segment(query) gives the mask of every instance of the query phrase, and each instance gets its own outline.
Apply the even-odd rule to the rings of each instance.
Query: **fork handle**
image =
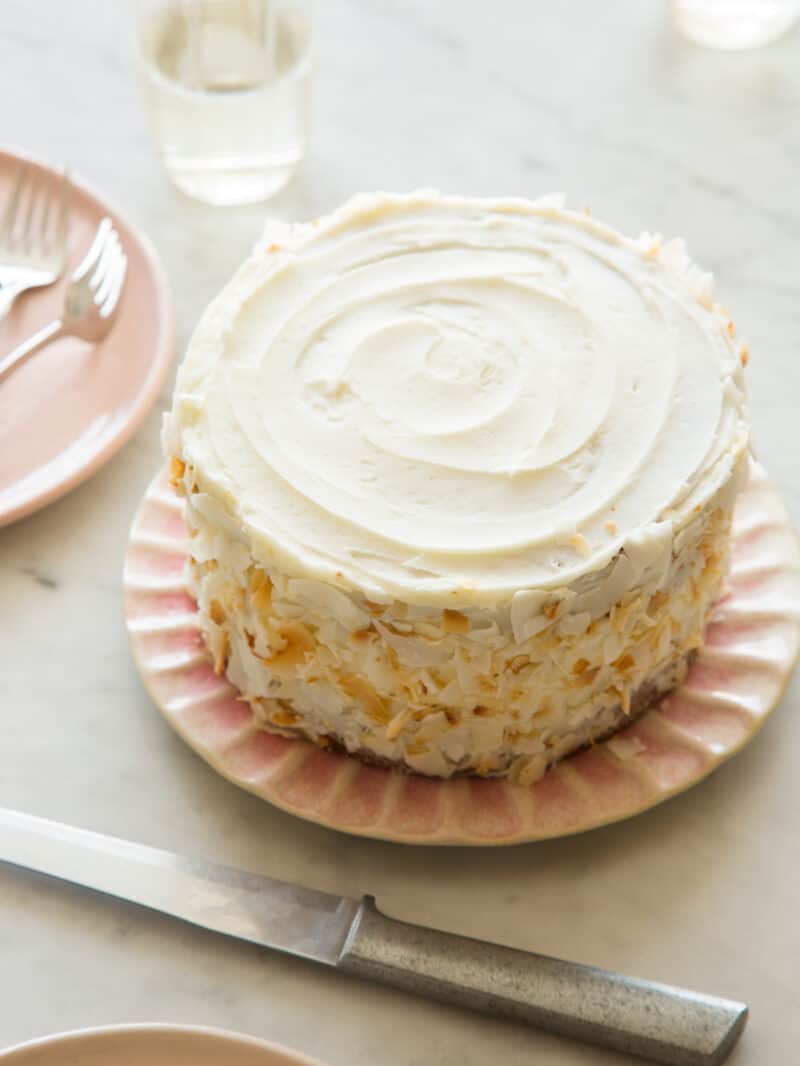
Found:
[[[11,372],[47,343],[66,332],[61,319],[56,319],[39,330],[0,360],[0,382]]]

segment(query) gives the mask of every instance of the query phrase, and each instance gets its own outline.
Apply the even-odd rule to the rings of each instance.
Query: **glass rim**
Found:
[[[158,83],[185,97],[198,98],[214,97],[219,99],[225,97],[232,99],[268,93],[305,76],[309,73],[313,63],[313,34],[311,18],[307,19],[307,40],[298,61],[282,74],[251,87],[228,90],[224,93],[215,93],[211,90],[202,88],[193,88],[181,82],[166,76],[150,58],[142,45],[142,24],[144,20],[144,9],[160,6],[167,8],[180,8],[180,4],[175,0],[161,0],[157,2],[150,0],[141,0],[137,15],[136,50],[140,65],[145,68],[148,76]],[[301,5],[289,2],[287,8],[302,11]]]

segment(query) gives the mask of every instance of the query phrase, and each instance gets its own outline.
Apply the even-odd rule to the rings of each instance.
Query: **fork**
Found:
[[[42,328],[0,360],[0,382],[12,370],[49,342],[57,338],[70,335],[95,343],[104,338],[110,330],[116,318],[127,269],[127,259],[118,235],[110,219],[105,217],[100,224],[87,254],[73,274],[65,295],[64,309],[61,316]]]
[[[71,188],[67,172],[63,170],[57,190],[49,175],[22,163],[0,224],[0,319],[8,312],[17,296],[26,290],[51,285],[61,274],[65,265],[70,194]],[[54,203],[58,199],[57,214],[51,226]]]

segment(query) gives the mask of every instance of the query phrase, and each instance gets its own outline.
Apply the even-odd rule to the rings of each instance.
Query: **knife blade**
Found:
[[[350,899],[50,821],[0,807],[0,862],[46,874],[165,913],[200,927],[329,966],[354,975],[445,1002],[523,1022],[673,1066],[717,1066],[724,1061],[743,1029],[749,1011],[744,1004],[394,920],[380,913],[371,897]]]

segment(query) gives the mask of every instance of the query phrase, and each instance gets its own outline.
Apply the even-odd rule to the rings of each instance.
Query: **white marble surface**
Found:
[[[793,683],[777,713],[749,749],[692,792],[635,820],[578,838],[500,851],[410,849],[342,837],[285,816],[220,780],[173,736],[150,706],[130,660],[120,612],[120,574],[128,525],[138,497],[158,462],[158,414],[154,412],[131,444],[91,481],[50,508],[0,533],[0,803],[348,894],[373,893],[396,916],[742,999],[752,1004],[752,1021],[731,1061],[737,1065],[792,1062],[800,1039],[798,960],[800,685]],[[475,0],[329,0],[318,5],[319,59],[312,152],[299,180],[268,209],[281,217],[316,215],[358,189],[427,186],[477,193],[540,193],[558,189],[625,230],[653,229],[686,236],[695,258],[716,272],[721,294],[753,348],[750,382],[757,451],[800,515],[796,406],[800,397],[800,205],[800,35],[750,55],[707,54],[675,38],[657,0],[480,3]],[[423,1063],[598,1066],[631,1061],[508,1024],[473,1017],[338,977],[63,885],[0,868],[0,1045],[71,1027],[146,1019],[208,1023],[284,1041],[339,1066],[412,1066]],[[98,0],[5,0],[0,8],[0,81],[4,140],[68,163],[125,208],[156,242],[174,285],[181,346],[203,306],[240,260],[264,219],[265,208],[220,211],[189,203],[170,189],[154,156],[136,94],[127,5]]]

